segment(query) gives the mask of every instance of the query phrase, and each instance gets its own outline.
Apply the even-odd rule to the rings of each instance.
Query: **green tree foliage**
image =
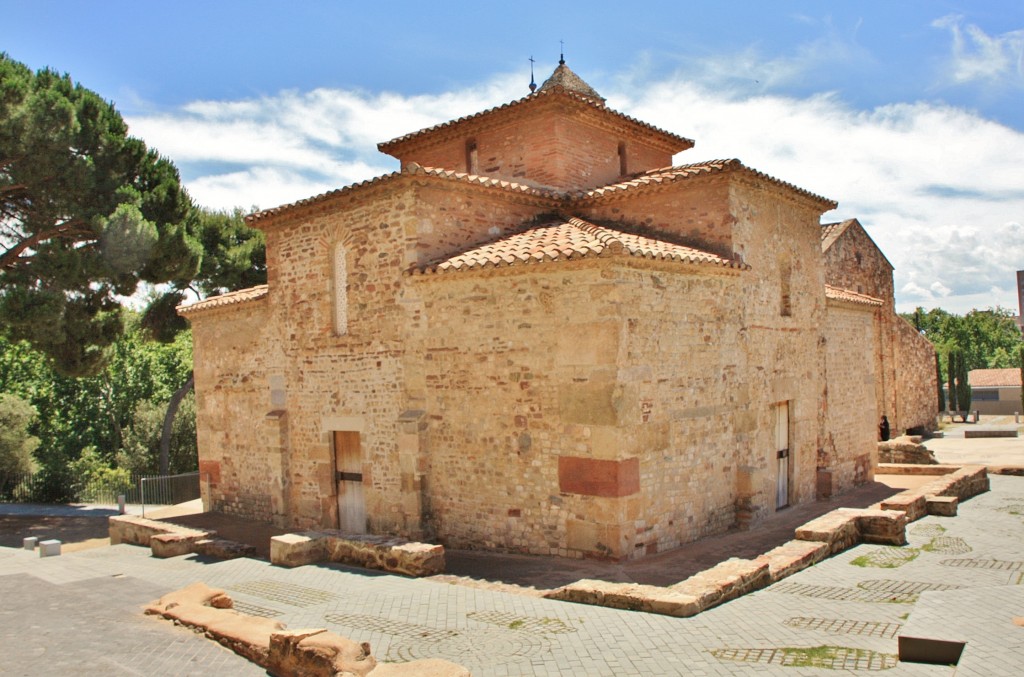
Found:
[[[143,317],[143,325],[156,340],[169,341],[179,332],[187,327],[186,321],[177,315],[175,308],[185,300],[188,292],[202,298],[266,283],[265,241],[262,232],[246,225],[243,211],[239,209],[228,212],[199,209],[197,213],[200,237],[204,253],[200,268],[192,280],[172,285],[151,300]]]
[[[108,358],[108,349],[124,331],[117,295],[133,295],[139,282],[186,285],[198,272],[202,257],[198,218],[173,166],[139,140],[128,136],[126,124],[113,106],[66,76],[45,69],[35,72],[0,53],[0,331],[11,341],[25,340],[50,358],[58,372],[74,376],[99,374]]]
[[[955,408],[962,416],[965,423],[969,415],[972,398],[971,387],[968,380],[968,371],[965,354],[957,345],[949,349],[947,368],[949,384],[949,401],[951,409]]]
[[[182,332],[172,343],[162,344],[147,340],[135,314],[123,310],[126,330],[111,346],[109,363],[100,373],[92,377],[72,378],[57,372],[46,357],[23,341],[15,343],[0,337],[0,392],[13,393],[30,402],[40,415],[29,431],[41,440],[35,456],[43,472],[50,476],[55,485],[66,486],[70,477],[69,464],[79,458],[85,448],[93,448],[98,458],[108,466],[114,466],[126,439],[131,439],[133,421],[141,402],[166,403],[177,388],[190,377],[192,365],[191,332]]]
[[[38,419],[36,411],[29,402],[17,396],[0,392],[0,482],[15,475],[31,472],[34,468],[33,454],[40,441],[29,433],[30,426]]]
[[[946,407],[946,400],[943,385],[940,360],[938,352],[935,352],[935,361],[936,379],[937,391],[938,411],[941,412],[945,411]]]
[[[125,431],[124,446],[117,456],[117,465],[132,473],[147,474],[157,474],[161,471],[160,450],[163,428],[167,406],[165,401],[144,400],[139,402]],[[170,442],[170,452],[166,472],[174,474],[194,471],[198,466],[198,454],[196,433],[195,396],[189,393],[183,400],[174,421]]]
[[[1019,367],[1022,386],[1024,386],[1024,345],[1019,349],[1018,356],[1018,363]],[[1021,412],[1024,412],[1024,387],[1022,387],[1021,394]]]
[[[939,353],[947,356],[952,347],[958,347],[964,352],[966,370],[986,368],[1005,368],[1013,366],[1012,356],[1016,354],[1022,345],[1022,336],[1010,311],[999,307],[986,310],[973,310],[962,316],[951,314],[941,309],[934,309],[926,311],[918,307],[913,313],[901,314],[931,341]]]

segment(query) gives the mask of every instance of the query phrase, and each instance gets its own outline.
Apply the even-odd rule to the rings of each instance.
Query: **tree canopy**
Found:
[[[962,316],[953,314],[938,308],[926,311],[919,307],[914,312],[900,314],[927,337],[941,354],[948,355],[950,351],[958,347],[963,351],[964,361],[967,370],[987,368],[1010,368],[1016,366],[1014,357],[1022,346],[1022,335],[1010,311],[1002,308],[983,310],[973,310]]]
[[[118,297],[135,293],[139,282],[172,284],[184,289],[200,269],[203,254],[199,219],[173,165],[127,133],[127,126],[112,104],[63,75],[47,69],[36,72],[0,53],[0,328],[10,340],[26,340],[50,358],[61,373],[74,376],[98,373],[107,358],[108,347],[124,332]]]

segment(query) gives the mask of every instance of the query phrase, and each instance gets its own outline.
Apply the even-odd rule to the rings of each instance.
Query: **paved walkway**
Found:
[[[861,545],[768,588],[687,620],[550,601],[525,595],[362,572],[334,565],[280,569],[260,560],[208,561],[191,555],[159,561],[142,548],[124,545],[89,550],[43,559],[27,551],[0,547],[0,639],[4,648],[0,673],[16,675],[61,674],[102,675],[264,674],[259,669],[194,633],[141,615],[140,605],[197,580],[228,589],[240,611],[275,618],[293,627],[326,627],[357,640],[370,642],[377,658],[395,662],[436,655],[465,664],[476,675],[834,675],[836,668],[855,673],[882,671],[889,675],[1019,675],[1024,661],[1024,628],[1013,625],[1011,617],[1024,615],[1024,478],[993,476],[992,491],[962,504],[957,518],[926,517],[909,528],[910,546],[899,548]],[[904,626],[968,643],[958,668],[896,662],[897,635]]]

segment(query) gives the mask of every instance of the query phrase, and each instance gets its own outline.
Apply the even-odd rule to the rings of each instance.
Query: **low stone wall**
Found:
[[[352,565],[415,577],[429,576],[443,573],[445,568],[444,546],[407,541],[401,538],[385,536],[345,534],[339,531],[323,530],[276,536],[271,539],[271,563],[279,566],[294,567],[326,561]]]
[[[201,582],[164,596],[147,606],[145,613],[160,616],[200,632],[276,675],[302,675],[306,677],[333,677],[338,674],[356,677],[469,677],[471,673],[462,666],[440,659],[429,659],[393,664],[378,664],[367,642],[359,643],[323,629],[288,630],[282,623],[269,619],[244,615],[233,610],[233,600],[221,590],[211,588]]]
[[[989,490],[990,485],[987,473],[987,469],[983,466],[964,466],[949,474],[936,479],[916,489],[925,495],[946,496],[954,496],[962,501]]]
[[[216,532],[199,530],[131,515],[110,516],[108,523],[108,531],[112,545],[124,543],[150,547],[154,557],[165,558],[194,553],[213,558],[226,559],[256,556],[256,549],[252,546],[216,537]]]
[[[906,514],[897,510],[838,508],[797,528],[795,536],[796,540],[820,542],[827,544],[830,554],[835,554],[861,542],[900,545],[906,544],[905,528],[908,521]]]
[[[1016,427],[1011,429],[983,429],[965,430],[964,435],[965,439],[976,438],[1016,438],[1019,436]]]
[[[770,582],[772,583],[794,574],[823,560],[831,554],[829,544],[823,542],[792,540],[757,557],[755,561],[767,563],[769,567]]]
[[[699,573],[678,584],[666,587],[627,583],[615,583],[588,579],[584,579],[548,592],[544,596],[551,599],[680,617],[690,617],[719,604],[764,587],[770,583],[769,563],[733,558],[712,568]]]
[[[879,463],[876,467],[876,475],[934,475],[936,476],[950,474],[960,469],[961,466],[944,464],[931,465],[913,464]]]
[[[904,436],[878,443],[878,459],[880,463],[919,464],[934,465],[938,463],[933,453],[921,442],[922,438],[918,436]]]
[[[208,535],[210,532],[201,532],[167,523],[131,515],[110,516],[108,523],[108,531],[110,539],[112,545],[124,543],[150,547],[152,538],[159,535],[178,534],[195,534]]]

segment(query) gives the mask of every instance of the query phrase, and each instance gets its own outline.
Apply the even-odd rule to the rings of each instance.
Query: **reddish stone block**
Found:
[[[638,493],[640,489],[639,476],[639,459],[635,457],[619,461],[563,456],[559,458],[559,487],[561,492],[602,497],[623,497]]]
[[[220,481],[220,465],[219,461],[209,460],[199,460],[199,470],[201,477],[206,477],[212,485],[217,485]]]

